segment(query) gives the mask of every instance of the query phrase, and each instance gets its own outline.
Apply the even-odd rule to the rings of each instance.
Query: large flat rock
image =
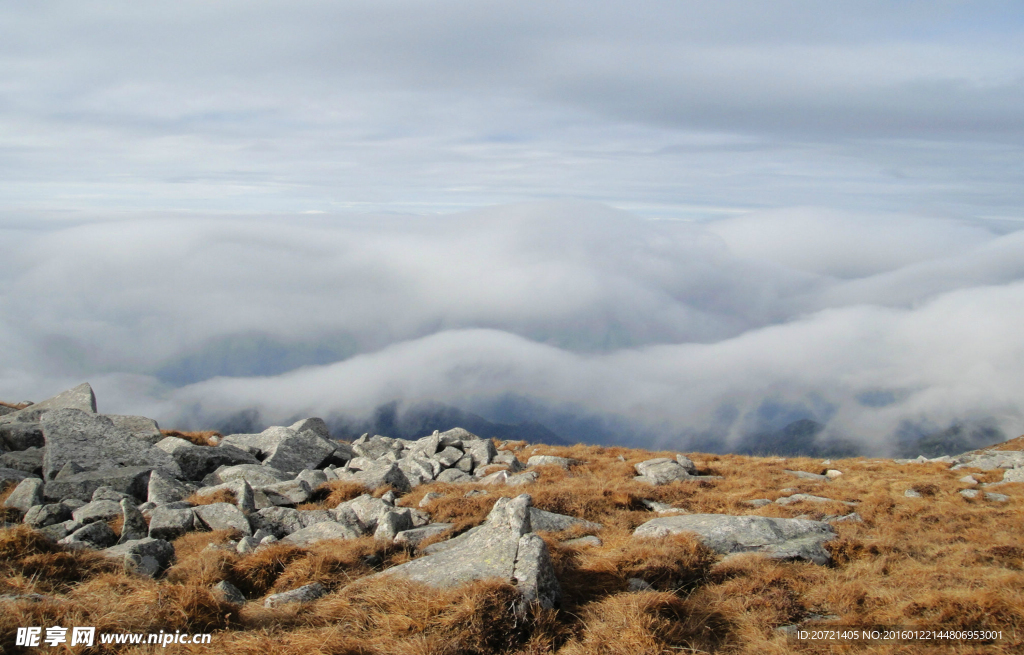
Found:
[[[704,545],[720,553],[727,554],[747,552],[758,552],[775,559],[798,559],[811,561],[818,564],[827,564],[831,557],[822,545],[837,536],[833,528],[827,523],[809,520],[773,518],[757,516],[735,516],[715,514],[692,514],[656,518],[641,525],[634,532],[635,537],[657,538],[673,534],[691,533],[697,536]]]

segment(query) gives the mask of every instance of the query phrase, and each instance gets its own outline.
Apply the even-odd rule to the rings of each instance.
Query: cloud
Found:
[[[217,420],[253,406],[268,420],[284,420],[300,413],[366,415],[383,402],[438,402],[480,411],[509,396],[531,399],[539,407],[628,423],[647,438],[669,446],[711,432],[733,443],[763,426],[766,403],[826,422],[831,432],[883,450],[903,424],[992,420],[1011,433],[1022,429],[1020,367],[1024,354],[1017,332],[1024,315],[1024,240],[943,219],[863,216],[805,209],[757,214],[708,226],[644,219],[596,204],[563,202],[505,206],[443,217],[302,215],[289,218],[140,218],[3,232],[0,341],[12,352],[0,371],[0,392],[5,398],[42,397],[87,376],[95,383],[105,411],[149,413],[172,425]]]

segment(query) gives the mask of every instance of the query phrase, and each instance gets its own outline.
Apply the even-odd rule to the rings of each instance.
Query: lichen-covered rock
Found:
[[[196,487],[182,482],[163,472],[158,470],[152,472],[147,485],[147,501],[158,505],[162,505],[183,500],[196,491]]]
[[[23,520],[25,524],[37,529],[71,520],[72,520],[72,510],[67,506],[60,503],[53,504],[37,505],[30,508],[26,513]]]
[[[522,495],[514,499],[502,498],[496,502],[484,524],[445,549],[387,570],[377,575],[400,576],[437,587],[448,587],[479,579],[496,578],[506,580],[516,585],[527,600],[535,601],[548,608],[557,604],[561,593],[543,540],[530,533],[530,496]]]
[[[175,555],[173,546],[165,540],[145,537],[140,539],[126,541],[115,546],[104,549],[102,554],[112,559],[119,560],[123,563],[126,572],[135,573],[149,577],[155,577],[168,568],[173,561]]]
[[[268,596],[264,601],[264,607],[269,608],[274,608],[282,605],[299,602],[309,602],[318,598],[327,593],[327,589],[321,583],[312,583],[293,590]]]
[[[122,526],[121,533],[118,543],[123,544],[127,542],[147,538],[149,529],[144,517],[140,510],[129,499],[122,499],[119,503],[122,515]]]
[[[147,466],[151,468],[162,468],[174,475],[180,475],[180,468],[169,454],[159,449],[143,445],[126,430],[116,427],[108,417],[85,412],[78,409],[55,409],[44,414],[40,422],[43,430],[46,447],[43,463],[43,478],[51,481],[67,462],[72,461],[87,471],[124,467]]]
[[[598,530],[602,528],[601,524],[570,516],[550,512],[532,507],[530,509],[530,519],[533,532],[558,532],[576,527],[586,530]]]
[[[165,507],[158,507],[151,512],[148,537],[171,541],[194,529],[194,513],[192,509],[172,509]]]
[[[43,481],[37,478],[26,478],[19,483],[4,502],[4,507],[13,508],[26,512],[34,506],[44,504],[43,489]]]
[[[63,545],[70,545],[83,544],[89,547],[99,549],[106,548],[113,545],[117,542],[117,536],[109,526],[103,522],[94,522],[80,528],[58,542]]]
[[[748,552],[758,552],[775,559],[799,559],[811,561],[818,564],[827,564],[831,557],[822,545],[837,536],[833,528],[827,523],[812,520],[771,518],[756,516],[735,516],[715,514],[692,514],[657,518],[640,525],[634,532],[634,537],[657,538],[672,534],[691,533],[698,537],[702,543],[713,550],[725,554]]]
[[[234,530],[244,535],[252,535],[252,530],[249,521],[241,510],[233,504],[227,503],[213,503],[215,504],[197,506],[193,510],[196,518],[203,527],[210,530]]]
[[[527,466],[558,466],[567,469],[571,466],[579,463],[579,461],[569,458],[545,455],[537,455],[529,458],[527,462]]]
[[[281,539],[282,542],[298,545],[306,545],[326,540],[337,539],[354,539],[363,536],[363,532],[357,526],[347,523],[328,521],[317,523],[295,531]]]
[[[23,409],[0,416],[0,424],[8,424],[18,422],[37,422],[50,411],[69,408],[91,413],[96,413],[96,400],[91,386],[86,382],[74,388],[63,392],[55,396],[31,405]]]
[[[108,500],[97,500],[86,504],[72,512],[72,518],[84,525],[98,521],[108,521],[121,515],[122,511],[119,503]]]
[[[80,472],[47,481],[44,487],[44,496],[49,500],[60,500],[68,498],[91,499],[96,489],[105,486],[140,499],[147,497],[148,485],[153,468],[149,466],[131,466]]]
[[[444,533],[454,527],[454,524],[448,523],[435,523],[409,529],[399,532],[394,539],[395,544],[411,547],[415,547],[424,540],[431,538]]]

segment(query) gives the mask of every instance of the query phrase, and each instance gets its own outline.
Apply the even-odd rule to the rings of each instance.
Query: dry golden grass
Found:
[[[237,497],[233,490],[227,489],[222,489],[207,495],[192,494],[184,500],[194,506],[203,505],[208,505],[220,503],[228,503],[233,504],[237,503]]]
[[[370,575],[413,557],[413,553],[375,542],[372,538],[318,543],[304,548],[280,543],[243,556],[223,545],[233,536],[228,531],[190,534],[174,541],[177,560],[163,579],[153,581],[122,574],[95,553],[68,552],[24,528],[0,532],[0,592],[53,594],[54,601],[9,603],[0,628],[0,650],[10,653],[16,625],[96,625],[101,631],[215,630],[214,647],[220,654],[300,654],[421,655],[475,653],[587,655],[702,652],[731,654],[864,652],[881,653],[1012,653],[1024,651],[1024,549],[1019,536],[1024,520],[1024,484],[1001,485],[997,490],[1012,497],[1008,504],[962,498],[958,479],[969,472],[982,482],[999,481],[1002,471],[950,470],[941,464],[905,465],[861,458],[832,461],[844,475],[830,483],[795,478],[783,469],[823,472],[821,460],[690,454],[701,472],[723,476],[722,480],[675,483],[654,488],[633,481],[633,464],[653,457],[675,455],[609,447],[555,447],[515,444],[522,461],[534,453],[567,456],[583,461],[569,470],[539,466],[539,482],[521,488],[425,484],[400,500],[414,508],[428,491],[442,494],[427,507],[434,521],[454,522],[453,535],[481,523],[497,497],[529,492],[537,507],[602,523],[600,546],[568,547],[559,542],[587,531],[544,536],[565,595],[559,611],[524,610],[515,589],[500,581],[484,581],[444,591]],[[838,538],[828,545],[834,564],[824,567],[802,562],[774,562],[752,554],[720,558],[686,535],[654,541],[634,541],[631,530],[653,517],[641,500],[661,501],[686,512],[824,517],[852,511],[842,503],[799,503],[751,508],[742,501],[788,495],[783,488],[855,503],[863,522],[836,523]],[[1004,640],[982,644],[891,643],[845,647],[792,640],[775,629],[824,615],[821,625],[1002,629]],[[331,592],[314,603],[264,610],[262,597],[317,581]],[[305,508],[331,507],[365,492],[356,484],[334,482],[321,486]],[[208,590],[223,579],[233,583],[252,601],[240,608],[222,602]],[[628,592],[630,577],[646,581],[655,591]],[[208,653],[211,646],[179,646],[179,652]],[[906,489],[916,489],[923,498],[905,498]],[[487,494],[463,497],[472,488]]]
[[[160,431],[164,436],[168,436],[180,438],[200,446],[211,446],[215,445],[210,438],[223,436],[220,432],[214,431],[184,431],[161,429]]]

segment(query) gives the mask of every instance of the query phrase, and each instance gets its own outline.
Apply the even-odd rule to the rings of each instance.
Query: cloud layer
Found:
[[[6,229],[0,250],[4,267],[0,338],[9,354],[0,373],[0,393],[7,398],[45,395],[87,376],[96,384],[105,410],[148,413],[173,424],[218,419],[254,406],[269,420],[283,420],[298,413],[365,415],[382,403],[436,401],[473,410],[512,394],[550,408],[628,421],[667,445],[709,431],[733,441],[762,427],[765,404],[798,408],[804,415],[828,423],[830,432],[882,450],[907,421],[945,427],[953,422],[992,419],[1009,432],[1021,431],[1024,292],[1024,238],[941,219],[861,216],[809,209],[765,212],[703,226],[677,221],[652,221],[588,202],[511,205],[444,217],[357,217],[141,219],[88,223],[44,230]]]

